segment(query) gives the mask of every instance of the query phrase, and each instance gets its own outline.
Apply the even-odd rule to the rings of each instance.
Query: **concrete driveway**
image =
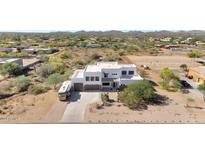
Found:
[[[88,104],[94,103],[98,101],[100,97],[100,92],[73,92],[70,99],[70,103],[67,106],[65,111],[60,121],[60,122],[65,123],[82,123],[84,120],[84,116],[86,108]]]

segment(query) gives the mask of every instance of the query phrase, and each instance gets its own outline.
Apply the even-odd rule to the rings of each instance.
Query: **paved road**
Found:
[[[65,123],[82,123],[84,120],[84,116],[87,105],[98,101],[100,96],[100,92],[74,92],[71,97],[70,99],[70,103],[68,104],[60,122]]]

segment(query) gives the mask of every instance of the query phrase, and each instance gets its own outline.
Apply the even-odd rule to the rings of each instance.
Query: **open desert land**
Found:
[[[117,93],[110,93],[109,95],[112,102],[110,106],[106,106],[99,110],[95,109],[91,106],[87,108],[85,116],[85,122],[92,123],[205,123],[205,104],[203,100],[203,96],[198,89],[192,89],[188,91],[190,92],[185,94],[181,92],[169,92],[163,89],[159,86],[155,86],[157,93],[164,98],[160,104],[156,105],[157,104],[148,105],[148,108],[144,110],[131,110],[127,107],[117,101]],[[194,61],[196,60],[182,56],[136,56],[132,55],[127,57],[123,60],[128,63],[135,63],[141,70],[140,65],[145,65],[149,66],[152,70],[146,70],[146,78],[151,80],[157,83],[160,81],[159,75],[159,71],[161,68],[168,67],[175,71],[179,74],[181,78],[184,77],[180,70],[179,66],[183,63],[188,64],[189,67],[197,66],[200,65]],[[189,82],[190,84],[194,84],[190,79]]]
[[[18,94],[10,97],[10,98],[3,101],[1,103],[0,110],[4,113],[1,113],[0,120],[1,118],[0,123],[36,123],[47,122],[52,122],[52,121],[46,118],[53,106],[55,106],[59,103],[56,91],[51,90],[48,92],[37,96],[26,94]]]

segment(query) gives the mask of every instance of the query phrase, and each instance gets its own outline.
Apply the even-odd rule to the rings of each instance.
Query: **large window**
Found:
[[[122,75],[127,75],[127,71],[124,70],[120,73],[122,73]]]
[[[134,75],[134,71],[129,71],[129,75]]]
[[[94,81],[95,79],[95,77],[93,75],[91,78],[91,81]]]
[[[109,82],[105,82],[101,84],[104,86],[110,86],[110,83]]]
[[[87,75],[86,77],[86,81],[89,81],[90,79]]]
[[[104,73],[104,78],[108,78],[108,74],[110,73]]]
[[[99,81],[99,77],[97,76],[95,77],[96,81]]]

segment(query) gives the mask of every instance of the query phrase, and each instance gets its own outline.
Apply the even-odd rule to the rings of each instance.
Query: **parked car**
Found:
[[[183,88],[188,89],[193,87],[188,83],[188,82],[184,80],[180,80],[180,82]]]

